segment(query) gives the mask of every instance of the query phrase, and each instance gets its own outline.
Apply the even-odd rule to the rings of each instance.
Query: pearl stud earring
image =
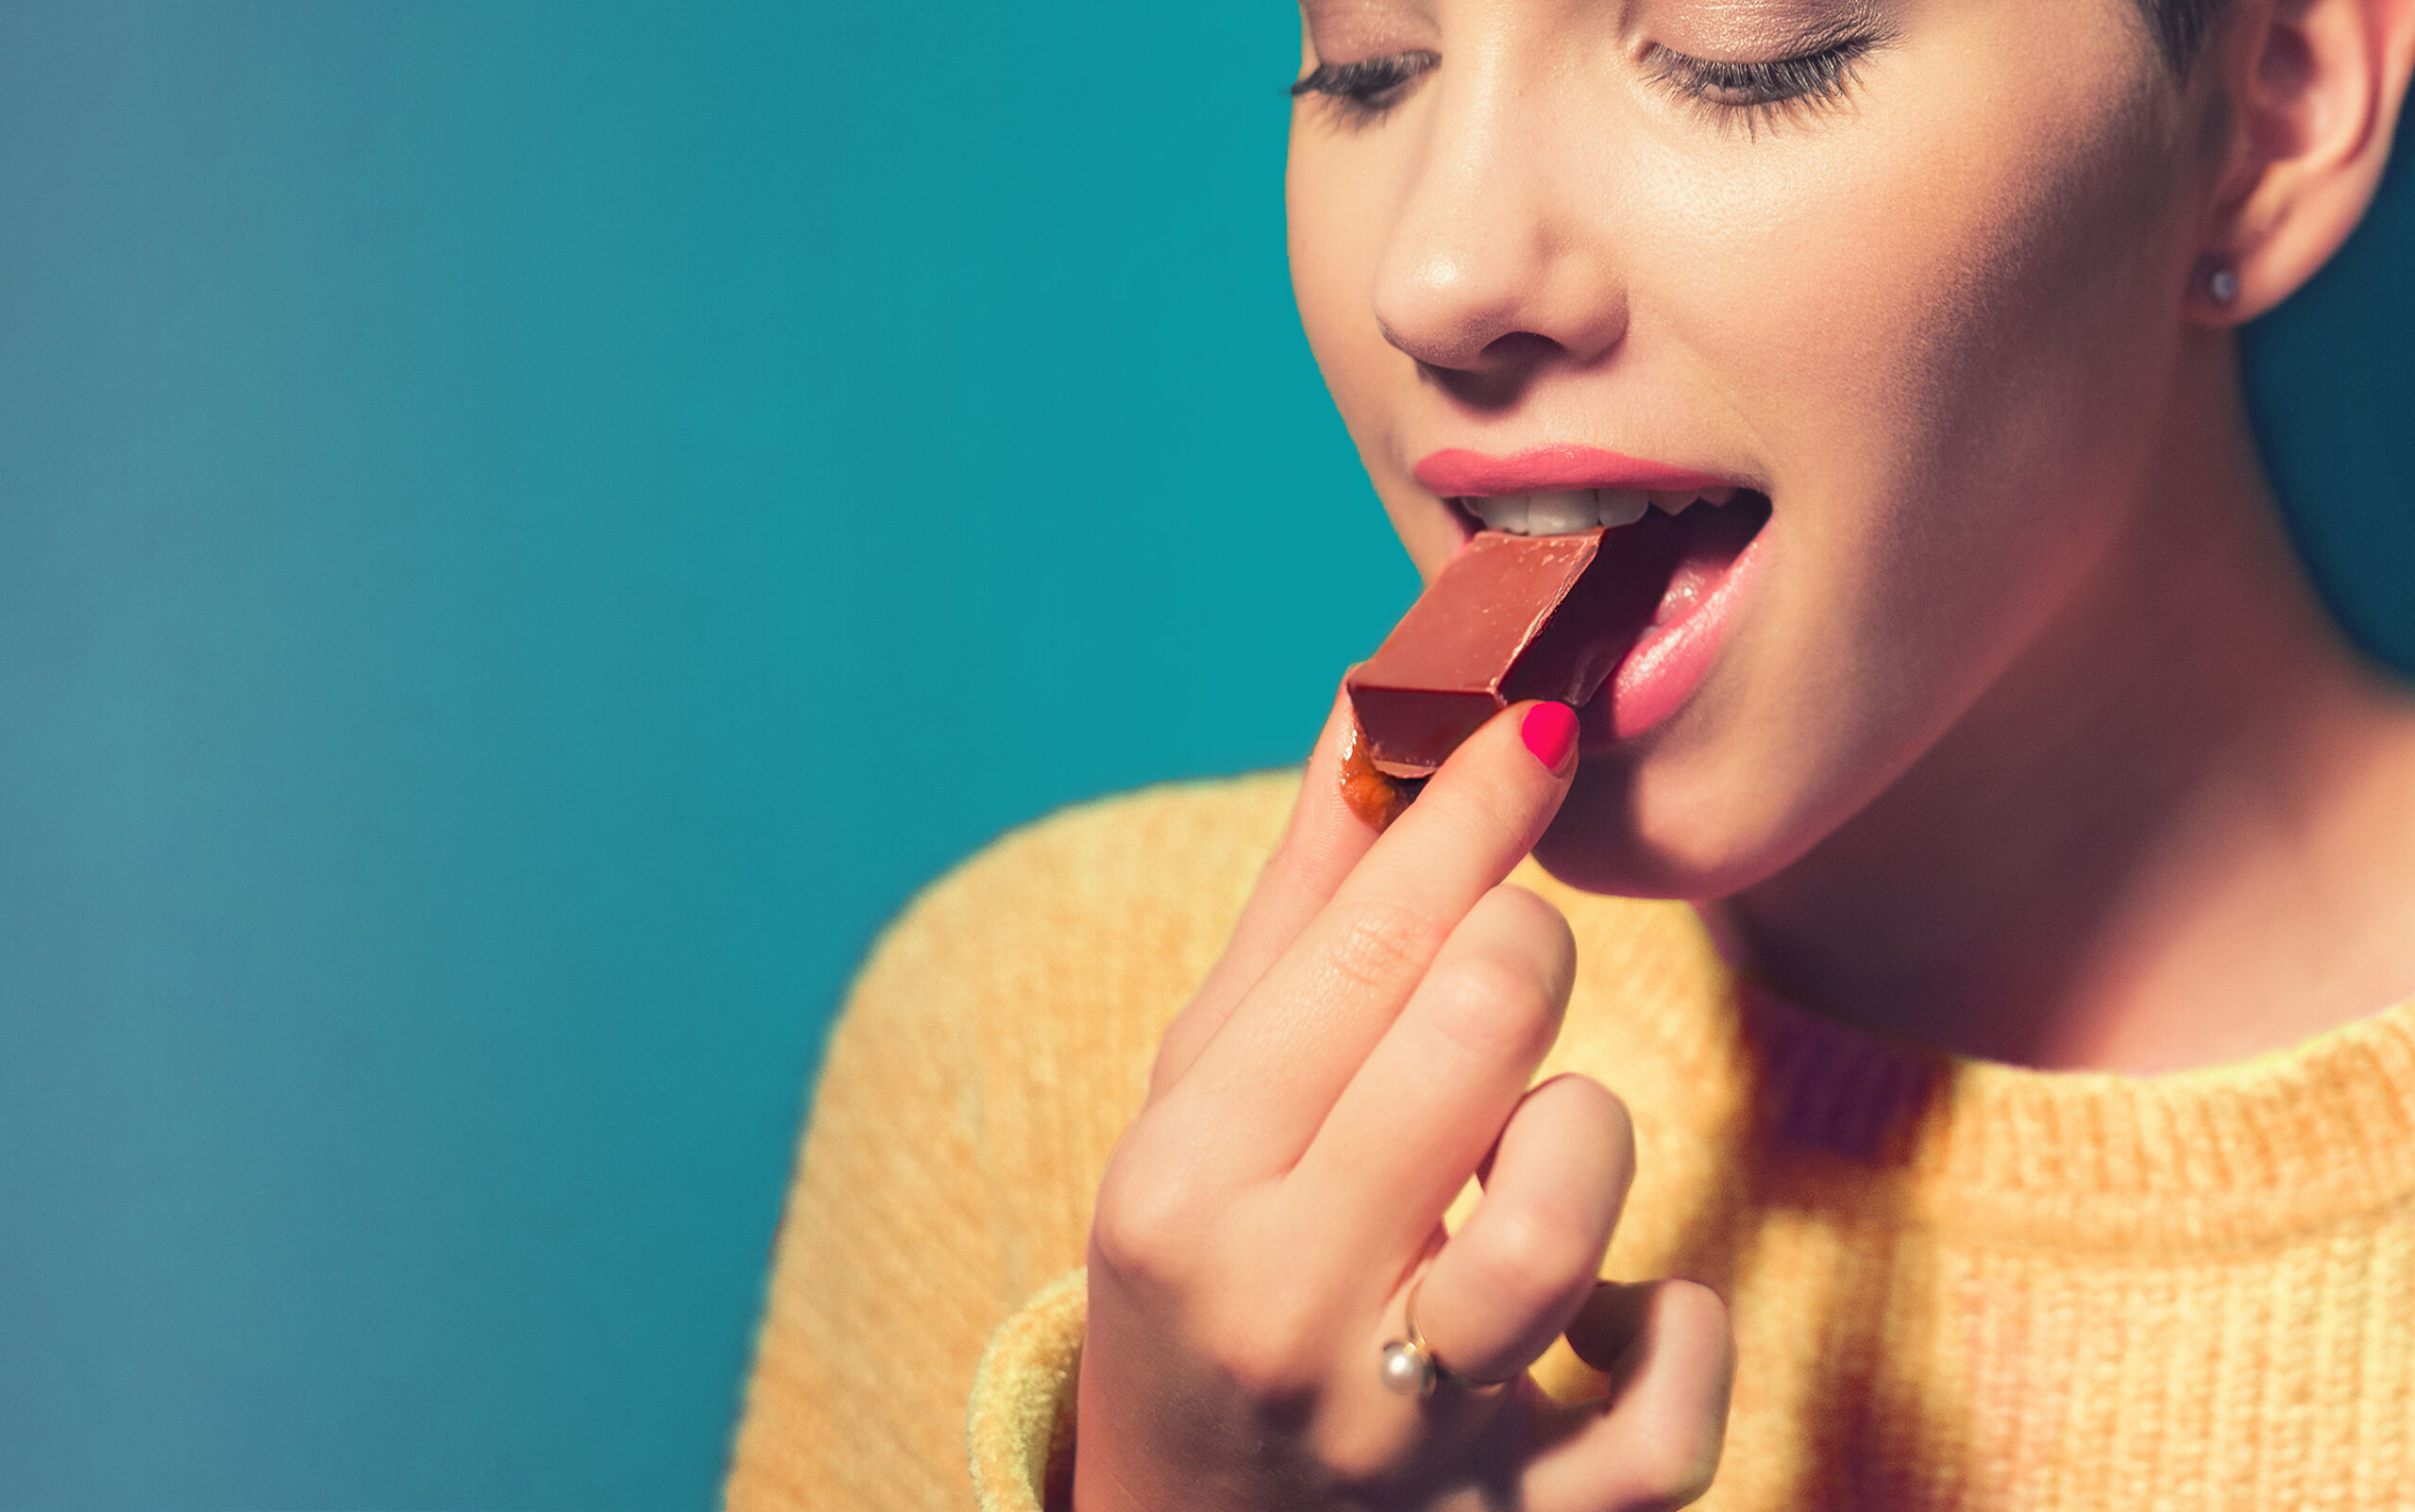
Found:
[[[2227,306],[2237,299],[2239,292],[2239,281],[2236,271],[2227,265],[2218,265],[2207,277],[2207,293],[2215,303]]]

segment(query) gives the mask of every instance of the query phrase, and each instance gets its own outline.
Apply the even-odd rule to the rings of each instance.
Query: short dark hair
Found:
[[[2225,0],[2139,0],[2167,62],[2177,72],[2185,72],[2194,63]]]

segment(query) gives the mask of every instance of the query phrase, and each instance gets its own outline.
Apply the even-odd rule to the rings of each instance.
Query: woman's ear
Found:
[[[2303,285],[2348,238],[2367,210],[2386,164],[2415,60],[2415,0],[2232,0],[2233,12],[2198,67],[2221,72],[2212,83],[2226,103],[2228,156],[2213,197],[2198,275],[2188,292],[2190,316],[2210,325],[2233,325],[2265,312]]]

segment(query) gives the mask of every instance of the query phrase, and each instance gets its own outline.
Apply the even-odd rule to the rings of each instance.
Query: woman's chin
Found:
[[[1534,859],[1555,879],[1580,891],[1621,897],[1701,900],[1729,896],[1768,877],[1782,865],[1789,848],[1777,839],[1698,818],[1657,815],[1637,799],[1636,771],[1612,757],[1581,770],[1558,816],[1533,850]],[[1719,803],[1684,804],[1688,815],[1749,810],[1750,805]]]

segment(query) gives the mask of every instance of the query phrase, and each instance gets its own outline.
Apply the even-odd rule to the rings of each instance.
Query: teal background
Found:
[[[795,1129],[828,1009],[870,934],[916,885],[1003,827],[1106,789],[1293,759],[1336,674],[1412,592],[1297,335],[1283,268],[1278,174],[1296,23],[1284,6],[972,5],[19,4],[0,11],[0,1506],[686,1507],[713,1499]],[[2415,662],[2407,437],[2415,221],[2405,171],[2341,266],[2257,334],[2259,401],[2313,557],[2368,643]]]

